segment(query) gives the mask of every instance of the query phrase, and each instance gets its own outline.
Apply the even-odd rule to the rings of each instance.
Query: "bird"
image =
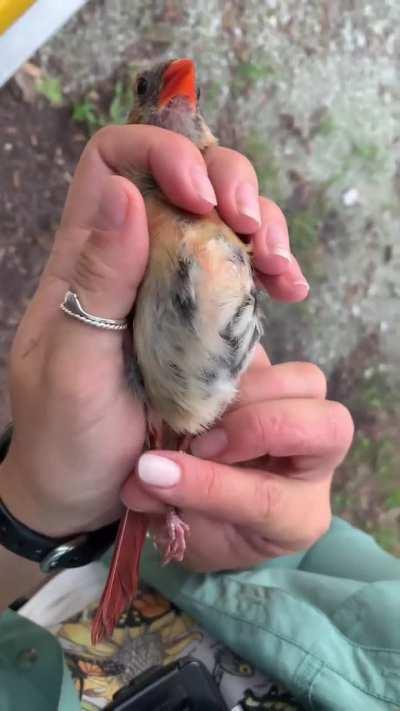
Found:
[[[152,177],[127,167],[125,174],[139,189],[145,201],[150,241],[148,264],[132,311],[129,362],[129,379],[144,403],[147,420],[147,449],[174,448],[187,452],[192,437],[208,430],[221,416],[237,395],[240,378],[248,366],[257,343],[262,335],[261,318],[249,247],[220,217],[215,209],[205,216],[199,216],[172,205],[162,193]],[[153,125],[181,134],[190,140],[203,152],[218,142],[201,115],[194,60],[185,58],[166,61],[139,72],[133,84],[134,102],[126,123]],[[108,577],[92,626],[92,640],[94,644],[111,634],[120,616],[133,600],[138,586],[140,555],[151,524],[151,516],[126,509],[121,519]],[[163,534],[155,537],[158,545],[164,545],[164,563],[183,560],[188,527],[178,510],[169,508]]]

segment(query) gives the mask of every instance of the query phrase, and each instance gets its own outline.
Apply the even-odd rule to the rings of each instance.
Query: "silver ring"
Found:
[[[118,331],[127,329],[127,319],[113,319],[98,317],[86,311],[80,302],[76,293],[68,290],[60,307],[67,315],[77,319],[89,325],[97,328]]]

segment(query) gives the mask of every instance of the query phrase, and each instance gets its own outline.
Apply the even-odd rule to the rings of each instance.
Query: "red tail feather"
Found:
[[[137,590],[139,582],[139,567],[142,550],[149,525],[150,517],[146,514],[127,510],[121,519],[117,535],[116,544],[107,580],[92,626],[92,643],[96,644],[106,636],[110,636],[120,616],[131,603]],[[165,548],[164,561],[177,560],[182,560],[185,549],[185,535],[188,531],[188,526],[180,518],[176,510],[172,509],[167,513],[167,525],[159,538],[160,546]],[[147,414],[148,426],[148,438],[147,445],[149,449],[166,448],[177,449],[177,435],[165,425],[160,418],[149,410]],[[185,437],[182,443],[188,445],[189,440]]]
[[[110,636],[120,616],[131,602],[138,588],[140,558],[149,524],[149,517],[145,514],[126,510],[121,520],[117,535],[116,544],[107,580],[92,626],[92,644],[96,644],[106,636]]]

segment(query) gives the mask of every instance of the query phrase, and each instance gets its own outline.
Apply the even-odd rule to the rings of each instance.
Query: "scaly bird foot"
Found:
[[[174,561],[180,562],[183,560],[186,548],[186,536],[189,531],[189,526],[181,518],[176,509],[171,507],[168,511],[166,517],[166,522],[161,531],[157,532],[154,537],[154,541],[158,549],[163,549],[163,557],[162,566]]]

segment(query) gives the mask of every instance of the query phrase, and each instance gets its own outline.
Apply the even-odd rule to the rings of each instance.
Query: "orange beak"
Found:
[[[166,106],[170,100],[176,97],[183,97],[187,99],[193,110],[195,110],[197,105],[195,65],[193,61],[189,59],[180,59],[172,62],[167,68],[164,74],[163,81],[164,79],[163,87],[159,97],[159,107],[162,108]]]

